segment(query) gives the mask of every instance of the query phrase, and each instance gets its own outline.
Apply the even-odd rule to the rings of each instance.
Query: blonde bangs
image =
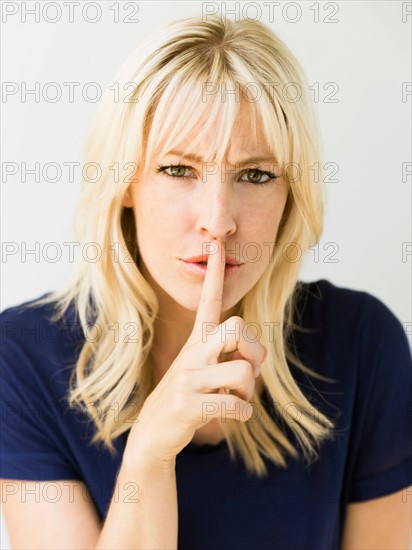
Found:
[[[204,83],[190,79],[176,85],[171,81],[161,97],[155,112],[149,135],[145,156],[146,163],[144,170],[156,153],[161,157],[173,149],[182,149],[178,146],[189,136],[193,137],[189,146],[184,149],[183,154],[196,154],[203,143],[207,143],[207,137],[213,131],[214,138],[205,152],[205,159],[212,162],[223,158],[228,147],[239,110],[239,105],[231,98],[226,102],[221,102],[216,96],[204,101]]]
[[[146,144],[142,156],[145,160],[142,168],[145,172],[156,153],[160,158],[174,148],[182,150],[184,156],[191,153],[195,154],[207,141],[207,135],[214,135],[205,152],[205,158],[211,162],[221,162],[227,153],[236,125],[240,109],[248,106],[250,115],[251,142],[257,141],[257,128],[262,128],[266,143],[281,168],[285,163],[290,161],[290,138],[284,111],[277,97],[273,98],[265,85],[247,79],[253,77],[237,56],[231,56],[231,62],[240,72],[230,71],[234,74],[226,75],[217,82],[211,79],[215,71],[211,70],[209,78],[204,78],[200,72],[194,77],[189,65],[185,67],[185,73],[176,73],[171,77],[167,75],[167,83],[152,103],[145,125],[146,134],[141,141]],[[178,145],[191,135],[190,145],[183,150]],[[255,101],[249,90],[250,86],[259,92],[259,98]],[[207,86],[212,86],[215,92],[207,94]],[[197,60],[195,56],[191,61],[196,66]]]

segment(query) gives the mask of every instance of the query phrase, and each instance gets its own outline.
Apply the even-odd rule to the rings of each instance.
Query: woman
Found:
[[[5,343],[2,362],[3,441],[1,449],[4,511],[12,542],[17,546],[91,548],[352,548],[407,545],[410,530],[408,492],[412,482],[411,417],[405,413],[412,400],[412,372],[410,350],[400,322],[384,304],[370,294],[337,287],[325,280],[304,284],[298,280],[302,256],[323,232],[324,188],[312,180],[310,166],[322,158],[316,121],[303,71],[286,46],[264,24],[244,20],[237,22],[217,17],[180,19],[146,39],[123,65],[113,81],[122,92],[118,102],[107,92],[96,116],[86,148],[86,162],[98,163],[102,177],[84,182],[75,225],[82,248],[94,246],[102,256],[81,264],[65,289],[1,313]],[[22,502],[23,485],[12,480],[43,482],[32,487],[43,495],[40,503]],[[47,516],[35,530],[17,528],[17,518],[32,527],[41,513]],[[59,498],[52,503],[44,492],[52,481]],[[292,84],[300,94],[291,101],[286,91]],[[36,343],[27,339],[34,329],[41,331]]]

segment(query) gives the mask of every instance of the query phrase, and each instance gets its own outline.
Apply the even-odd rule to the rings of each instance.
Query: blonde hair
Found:
[[[262,454],[279,467],[287,467],[286,457],[300,457],[282,425],[284,420],[309,462],[318,458],[317,447],[323,440],[333,437],[334,424],[308,401],[291,374],[288,361],[311,376],[327,380],[303,365],[289,347],[288,339],[292,331],[298,329],[296,304],[301,286],[298,277],[304,253],[319,239],[323,229],[325,191],[322,184],[311,181],[309,167],[316,163],[322,168],[319,131],[305,75],[289,49],[264,23],[246,20],[234,21],[215,14],[203,21],[201,17],[189,17],[175,21],[145,39],[119,69],[100,103],[85,146],[85,162],[98,163],[102,175],[96,182],[82,180],[82,194],[75,213],[74,233],[80,244],[98,243],[101,254],[100,261],[80,261],[66,286],[37,301],[33,305],[56,301],[54,320],[60,319],[72,303],[83,327],[93,324],[98,331],[98,339],[86,338],[70,378],[69,406],[77,406],[92,418],[96,428],[92,443],[103,442],[111,453],[116,453],[112,441],[129,429],[155,385],[150,364],[150,355],[158,306],[157,296],[139,270],[134,210],[122,206],[122,199],[136,172],[134,162],[144,170],[159,142],[165,141],[163,151],[168,151],[177,139],[190,134],[201,115],[206,122],[189,149],[194,151],[213,125],[217,125],[216,141],[221,147],[208,153],[216,159],[223,158],[240,106],[239,95],[251,103],[254,135],[257,123],[261,123],[268,145],[278,161],[289,187],[288,196],[271,261],[259,281],[241,300],[240,314],[246,323],[253,323],[262,329],[262,342],[269,350],[261,372],[268,396],[282,410],[292,403],[301,413],[298,420],[269,415],[256,392],[251,402],[259,412],[259,418],[243,422],[231,420],[221,424],[232,458],[239,453],[249,471],[261,477],[268,474]],[[139,337],[130,342],[114,337],[113,323],[120,327],[134,327]],[[268,320],[275,321],[278,328],[271,342],[263,329]],[[294,260],[288,260],[284,251],[291,243],[301,254]],[[225,95],[225,101],[213,91],[223,88],[240,92]],[[251,91],[259,95],[258,100],[250,99]],[[112,170],[116,164],[122,176]],[[120,96],[113,98],[115,88]],[[298,100],[290,99],[298,92]],[[295,93],[289,94],[292,85]]]

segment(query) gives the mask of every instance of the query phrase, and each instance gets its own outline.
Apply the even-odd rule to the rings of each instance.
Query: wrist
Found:
[[[143,471],[148,473],[169,472],[175,471],[176,461],[176,457],[166,458],[158,457],[148,449],[139,449],[136,453],[136,449],[128,449],[126,445],[122,459],[122,469],[130,472]]]

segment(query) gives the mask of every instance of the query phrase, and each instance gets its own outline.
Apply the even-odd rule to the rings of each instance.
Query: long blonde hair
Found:
[[[84,248],[93,245],[101,257],[96,261],[79,261],[70,280],[62,290],[53,292],[32,305],[56,302],[54,320],[61,318],[70,305],[74,307],[82,326],[89,329],[70,380],[69,405],[81,408],[93,421],[96,428],[92,443],[102,442],[114,454],[113,440],[132,426],[147,397],[156,388],[149,361],[159,300],[139,269],[134,210],[122,206],[122,198],[133,180],[137,167],[144,169],[158,144],[164,140],[164,151],[192,130],[200,116],[207,122],[191,146],[193,151],[213,125],[217,125],[216,141],[220,149],[208,152],[221,160],[226,149],[240,106],[239,96],[253,104],[253,133],[259,120],[269,147],[276,157],[289,187],[288,197],[270,262],[259,281],[242,299],[239,313],[246,322],[258,326],[269,353],[260,370],[268,396],[282,410],[292,403],[301,413],[298,420],[269,415],[256,391],[251,402],[259,413],[246,423],[230,420],[221,424],[232,459],[238,451],[249,471],[261,477],[268,473],[262,455],[281,467],[287,467],[287,455],[297,459],[299,454],[281,424],[284,420],[309,462],[319,457],[316,446],[333,436],[334,423],[308,401],[292,376],[288,362],[314,377],[325,379],[303,365],[289,347],[288,338],[293,329],[299,329],[296,307],[300,286],[298,276],[304,254],[319,239],[323,229],[325,191],[322,184],[311,181],[309,167],[317,162],[321,172],[322,162],[318,124],[308,90],[309,86],[301,67],[284,43],[262,22],[244,20],[235,21],[216,15],[207,18],[189,17],[175,21],[145,39],[118,70],[99,106],[85,146],[85,163],[97,163],[99,178],[82,180],[82,195],[75,212],[74,235]],[[265,329],[268,320],[276,323],[271,342]],[[299,252],[292,261],[285,253],[289,245]],[[219,94],[222,89],[237,91],[222,98]],[[116,336],[115,326],[126,332]],[[137,334],[138,338],[128,339],[127,334]]]

